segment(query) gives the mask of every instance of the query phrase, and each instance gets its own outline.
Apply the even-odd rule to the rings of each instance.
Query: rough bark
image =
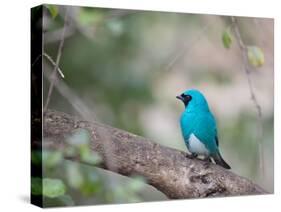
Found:
[[[148,183],[165,194],[167,197],[175,199],[188,198],[194,198],[214,196],[228,196],[258,194],[265,194],[267,192],[246,178],[237,175],[221,167],[211,163],[197,159],[191,159],[186,157],[186,153],[167,147],[155,143],[147,139],[122,130],[110,127],[99,123],[80,120],[65,113],[49,110],[44,115],[43,129],[44,133],[44,145],[56,149],[64,148],[64,144],[65,137],[70,135],[79,128],[86,129],[91,133],[91,146],[92,150],[99,153],[102,157],[104,162],[99,166],[103,168],[125,176],[138,175],[145,177]]]

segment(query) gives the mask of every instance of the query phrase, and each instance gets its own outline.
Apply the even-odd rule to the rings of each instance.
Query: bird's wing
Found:
[[[196,119],[194,122],[193,128],[193,132],[208,149],[211,153],[217,151],[218,144],[217,133],[216,122],[212,114],[208,113],[203,113],[205,114],[198,115],[197,114]]]
[[[217,147],[219,147],[219,141],[217,135],[215,137]]]
[[[181,116],[181,118],[180,123],[183,137],[184,137],[185,142],[189,142],[188,141],[190,135],[194,130],[194,120],[196,120],[196,118],[195,114],[185,113]]]

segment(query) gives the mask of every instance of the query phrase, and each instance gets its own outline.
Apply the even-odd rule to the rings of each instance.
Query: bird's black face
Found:
[[[185,107],[187,107],[189,102],[191,101],[192,97],[189,95],[187,95],[183,93],[179,96],[177,96],[175,97],[179,99],[184,103]]]

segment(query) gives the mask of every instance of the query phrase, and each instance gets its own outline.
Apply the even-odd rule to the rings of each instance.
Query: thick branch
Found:
[[[213,196],[229,196],[238,195],[261,194],[268,193],[261,188],[247,179],[239,176],[216,165],[196,159],[191,159],[187,158],[185,153],[174,149],[162,146],[153,142],[148,139],[132,134],[122,130],[94,122],[81,121],[67,114],[48,110],[44,115],[44,138],[51,138],[43,140],[50,143],[53,148],[59,149],[64,147],[64,138],[69,135],[78,128],[87,129],[91,134],[91,146],[92,150],[97,152],[105,159],[105,153],[102,133],[107,133],[107,145],[110,145],[111,151],[110,159],[112,160],[109,167],[106,162],[100,167],[126,176],[139,175],[145,177],[149,184],[150,184],[165,194],[170,198],[193,198]]]

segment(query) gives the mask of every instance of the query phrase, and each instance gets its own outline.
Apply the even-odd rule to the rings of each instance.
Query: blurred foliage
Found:
[[[58,14],[58,7],[54,5],[45,4],[44,6],[47,8],[50,13],[52,17],[52,18],[56,18],[56,17]]]
[[[232,29],[228,28],[224,30],[222,36],[222,38],[223,44],[225,48],[229,49],[232,43],[233,38],[232,37],[230,30]]]
[[[68,29],[70,34],[65,39],[60,66],[65,76],[63,80],[75,93],[87,105],[97,114],[98,121],[133,133],[152,138],[157,142],[186,151],[182,138],[174,135],[180,135],[180,130],[177,126],[180,113],[182,109],[175,100],[175,91],[183,88],[196,87],[219,92],[227,92],[233,97],[233,105],[239,105],[243,95],[249,99],[248,104],[253,107],[246,89],[242,91],[238,89],[242,84],[235,84],[239,80],[245,80],[244,72],[236,71],[241,68],[236,59],[235,51],[228,51],[223,48],[231,50],[236,42],[228,22],[222,17],[186,14],[80,7],[70,7],[71,21]],[[145,180],[138,177],[131,179],[125,178],[88,166],[64,160],[63,156],[72,157],[79,156],[85,163],[98,164],[102,162],[100,156],[90,150],[89,143],[90,132],[79,129],[66,139],[68,145],[62,153],[47,151],[43,153],[44,161],[44,176],[62,181],[66,188],[65,193],[55,198],[45,197],[44,202],[48,205],[69,205],[134,202],[165,199],[165,197],[145,185]],[[269,166],[267,179],[259,181],[257,136],[255,109],[249,111],[249,107],[226,117],[222,114],[215,114],[219,121],[219,134],[222,153],[233,168],[235,173],[248,177],[257,182],[262,182],[271,191],[273,186],[271,169],[273,160],[273,111],[269,112],[263,119],[264,132],[263,139],[263,144],[269,152],[266,156]],[[44,18],[46,18],[44,51],[53,58],[56,58],[60,37],[55,36],[63,27],[64,8],[59,6],[55,8],[48,8]],[[248,62],[255,67],[265,66],[265,50],[257,41],[257,34],[250,19],[242,18],[240,22],[243,40],[248,44]],[[68,101],[54,89],[49,107],[71,114],[78,114]],[[175,58],[180,61],[169,71],[165,71],[165,65]],[[147,129],[151,122],[161,125],[161,131],[150,133],[154,129]],[[158,117],[160,121],[155,120],[155,116],[147,115],[148,108],[154,108],[153,114],[162,113]],[[168,137],[164,127],[167,121],[171,124],[166,129],[176,128]],[[50,86],[48,80],[44,78],[44,99]],[[38,164],[38,153],[32,152],[32,161]],[[208,23],[211,27],[209,31],[202,30]],[[228,91],[232,89],[237,89],[238,93]],[[202,33],[204,34],[200,40],[196,40]],[[43,68],[50,67],[48,61]],[[196,42],[195,46],[187,41]],[[185,55],[181,57],[182,51]]]
[[[81,25],[85,25],[96,24],[102,21],[105,17],[105,12],[98,9],[90,8],[84,7],[86,8],[82,8],[79,10],[78,19]]]
[[[190,77],[192,81],[199,84],[205,82],[207,79],[209,83],[209,84],[222,85],[226,85],[232,82],[232,78],[230,74],[221,70],[218,71],[218,68],[214,70],[209,67],[203,67],[203,66],[199,69],[194,69],[196,70],[192,71],[192,75]],[[203,77],[202,74],[202,73],[204,73]]]
[[[44,196],[48,197],[53,198],[61,196],[65,194],[65,190],[66,190],[64,183],[61,181],[63,180],[55,179],[44,178],[43,181],[43,196]]]
[[[258,129],[256,125],[253,125],[253,123],[257,122],[257,117],[252,113],[246,111],[241,113],[241,115],[234,120],[230,122],[225,122],[219,125],[220,129],[219,136],[221,141],[226,141],[221,146],[224,150],[223,154],[227,154],[229,158],[231,158],[230,164],[234,170],[242,176],[246,176],[268,190],[273,190],[273,181],[267,182],[262,177],[259,168],[259,155],[257,131]],[[265,176],[268,176],[273,170],[273,152],[271,152],[273,149],[273,137],[274,133],[273,120],[273,116],[269,116],[271,117],[264,118],[263,125],[263,134],[262,144],[263,152],[265,159],[265,167],[266,171]]]
[[[65,162],[64,156],[76,158],[79,157],[81,161],[92,165],[96,165],[102,162],[101,157],[90,149],[90,136],[88,131],[84,129],[77,129],[72,135],[67,138],[65,142],[69,144],[64,150],[64,152],[43,149],[43,168],[44,178],[32,178],[32,195],[43,195],[44,201],[44,206],[48,207],[53,206],[69,206],[82,204],[80,202],[75,200],[77,195],[85,198],[89,197],[98,199],[101,202],[113,202],[117,203],[132,202],[139,202],[141,200],[137,193],[142,190],[145,180],[137,176],[130,181],[127,186],[117,186],[108,190],[106,184],[108,183],[99,173],[92,170],[86,169],[77,162]],[[40,152],[32,152],[32,163],[37,163],[40,156]]]
[[[261,67],[264,63],[264,54],[260,47],[254,46],[248,46],[247,48],[247,52],[249,63],[255,67]]]
[[[261,67],[264,63],[264,54],[261,48],[257,46],[247,46],[247,55],[249,64],[250,64],[254,67]],[[222,41],[225,48],[229,49],[231,45],[233,40],[233,36],[231,30],[233,29],[230,27],[228,27],[223,31],[222,36]],[[237,42],[241,42],[239,39]]]
[[[128,203],[141,202],[142,200],[138,194],[143,188],[145,185],[145,179],[141,177],[135,176],[137,177],[133,177],[125,186],[119,185],[114,188],[113,192],[108,193],[107,198],[108,202],[123,203]]]
[[[32,180],[31,187],[31,193],[34,195],[42,195],[42,179],[40,178],[32,177],[31,182]]]
[[[44,162],[46,167],[50,168],[50,169],[55,167],[62,161],[63,157],[63,153],[58,151],[55,151],[45,150],[42,155],[43,156],[42,159]]]

